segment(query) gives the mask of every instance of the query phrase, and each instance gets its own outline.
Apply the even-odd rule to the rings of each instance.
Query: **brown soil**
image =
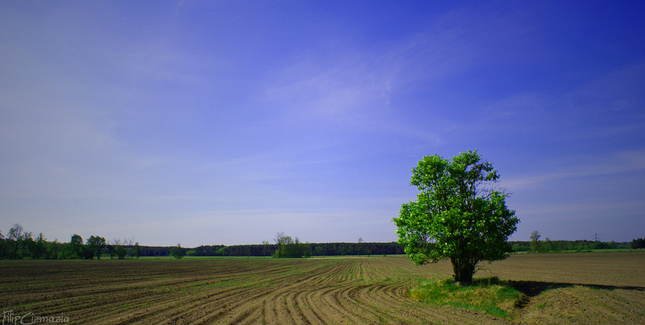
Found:
[[[538,323],[645,324],[645,252],[515,255],[504,261],[493,263],[476,276],[499,276],[527,294],[526,300],[515,311],[514,320],[502,319],[477,311],[423,304],[408,298],[407,291],[423,278],[441,279],[451,275],[451,267],[448,261],[418,267],[402,256],[382,257],[316,258],[308,259],[226,258],[170,260],[32,261],[0,261],[0,306],[5,312],[13,309],[13,315],[68,316],[71,323],[84,324],[374,324],[425,324]]]

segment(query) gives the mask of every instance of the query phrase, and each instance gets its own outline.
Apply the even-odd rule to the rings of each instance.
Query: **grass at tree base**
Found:
[[[513,317],[513,313],[516,307],[520,306],[524,298],[524,294],[509,285],[505,282],[500,280],[496,277],[474,279],[472,284],[466,285],[455,283],[452,278],[436,281],[424,280],[415,288],[411,290],[409,294],[412,299],[436,305],[447,306],[483,311],[489,314],[500,317],[509,319]]]

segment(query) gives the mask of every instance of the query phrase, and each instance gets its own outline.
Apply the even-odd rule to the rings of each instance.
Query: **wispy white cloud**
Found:
[[[340,127],[356,131],[378,131],[408,137],[435,144],[441,143],[440,134],[450,127],[451,117],[447,116],[443,107],[428,107],[427,110],[434,110],[438,113],[428,120],[428,116],[414,116],[420,107],[404,107],[399,101],[393,102],[392,97],[403,98],[412,93],[425,92],[417,87],[420,82],[431,89],[440,85],[445,79],[456,77],[466,70],[483,63],[497,47],[521,34],[506,27],[510,24],[520,24],[514,18],[502,17],[479,17],[472,12],[456,11],[448,14],[426,30],[416,32],[410,37],[375,49],[358,47],[342,52],[331,58],[307,57],[293,65],[279,70],[264,91],[266,100],[280,110],[282,120],[291,125],[312,119],[324,127]],[[488,34],[496,34],[496,41],[491,43],[484,42]],[[468,20],[467,28],[459,24]],[[475,29],[480,24],[483,28]]]
[[[538,128],[552,132],[557,130],[558,139],[600,138],[618,134],[628,134],[645,127],[645,111],[641,108],[645,103],[645,95],[639,90],[645,86],[645,64],[637,63],[628,66],[618,68],[577,85],[567,92],[527,92],[513,95],[486,106],[482,109],[484,122],[480,124],[488,128],[492,125],[509,130],[534,130]],[[470,124],[468,128],[476,126]]]
[[[606,141],[620,148],[591,150],[592,144],[577,150],[575,141],[605,140],[613,135],[625,140],[643,130],[643,64],[629,64],[583,85],[567,85],[568,92],[533,86],[529,81],[520,91],[497,91],[494,95],[474,84],[499,67],[533,72],[527,65],[550,67],[541,43],[549,40],[536,32],[534,17],[513,7],[502,10],[491,5],[466,5],[444,12],[420,13],[416,22],[378,41],[361,39],[363,29],[331,36],[324,30],[291,38],[284,30],[256,31],[258,25],[273,29],[273,18],[262,13],[263,24],[244,24],[246,6],[241,3],[231,3],[241,21],[232,38],[226,29],[239,23],[217,24],[202,14],[203,24],[190,16],[204,9],[195,3],[180,3],[137,17],[135,7],[99,3],[76,7],[51,5],[51,10],[0,10],[0,26],[9,31],[0,40],[0,165],[0,199],[5,213],[37,223],[43,213],[60,221],[59,232],[97,230],[108,217],[128,228],[158,227],[135,236],[150,244],[168,244],[175,228],[203,239],[216,237],[227,243],[258,242],[260,234],[282,230],[306,240],[324,241],[357,237],[355,233],[372,225],[382,238],[394,237],[391,221],[401,203],[415,198],[407,186],[408,171],[421,156],[435,152],[457,152],[478,144],[487,147],[480,153],[503,152],[513,162],[501,184],[513,191],[536,191],[577,178],[591,179],[642,171],[644,156],[638,137],[628,146],[621,140]],[[559,207],[544,201],[518,207],[538,216],[536,205],[544,204],[544,214]],[[104,236],[132,236],[113,225]],[[491,76],[504,88],[508,70]],[[256,228],[245,233],[239,225],[249,223]],[[323,18],[318,24],[336,24]]]
[[[589,155],[578,155],[554,160],[549,168],[551,171],[541,174],[507,179],[502,180],[501,185],[510,189],[519,190],[530,188],[552,181],[580,177],[608,175],[640,171],[645,170],[645,151],[640,150],[636,151],[623,151],[600,155],[595,154]]]

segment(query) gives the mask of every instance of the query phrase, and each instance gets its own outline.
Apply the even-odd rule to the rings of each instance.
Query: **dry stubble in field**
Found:
[[[13,310],[13,315],[22,315],[29,312],[39,316],[65,315],[71,323],[86,324],[304,324],[448,324],[515,323],[589,323],[606,324],[645,323],[645,252],[609,253],[515,255],[504,261],[493,263],[477,276],[498,276],[503,280],[512,280],[514,285],[526,292],[529,298],[511,320],[498,318],[476,311],[419,303],[407,297],[407,291],[423,278],[441,279],[451,275],[451,267],[448,261],[417,267],[403,256],[294,259],[228,258],[170,260],[82,261],[0,261],[0,305],[3,311]]]

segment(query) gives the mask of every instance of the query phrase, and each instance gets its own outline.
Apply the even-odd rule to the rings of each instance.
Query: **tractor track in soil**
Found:
[[[107,261],[0,261],[1,279],[0,307],[19,315],[29,312],[41,316],[63,315],[76,324],[371,324],[457,324],[554,323],[645,324],[645,312],[642,307],[645,302],[645,253],[594,254],[515,255],[507,260],[492,264],[488,272],[532,289],[525,305],[515,311],[513,319],[503,319],[477,311],[419,303],[407,297],[407,292],[422,278],[442,279],[450,275],[450,264],[445,262],[417,267],[402,256],[298,259],[228,258],[169,260]]]

